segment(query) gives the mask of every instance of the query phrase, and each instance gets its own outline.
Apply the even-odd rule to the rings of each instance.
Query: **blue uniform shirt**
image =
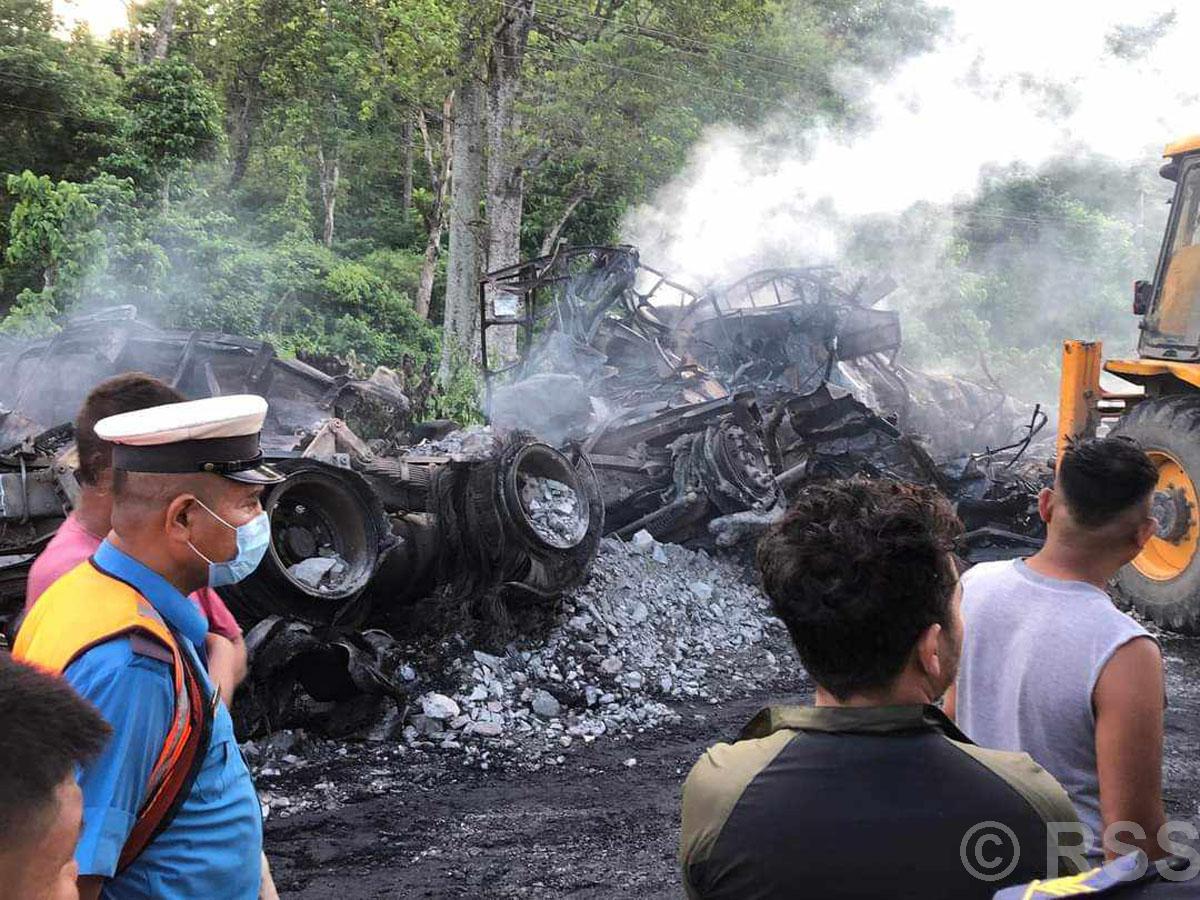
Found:
[[[63,675],[79,693],[95,705],[113,728],[113,737],[100,757],[82,770],[79,780],[84,799],[84,824],[76,853],[80,874],[106,877],[102,896],[108,900],[192,900],[198,898],[253,900],[258,896],[261,874],[262,830],[261,811],[252,780],[234,738],[232,720],[223,704],[218,705],[208,751],[188,796],[169,825],[120,876],[114,877],[119,856],[143,803],[149,777],[170,728],[174,710],[174,684],[170,664],[136,652],[128,636],[98,644],[70,664]],[[105,541],[92,557],[97,567],[136,588],[153,606],[178,639],[182,651],[201,661],[208,624],[195,605],[157,574]],[[202,673],[207,693],[214,689]]]

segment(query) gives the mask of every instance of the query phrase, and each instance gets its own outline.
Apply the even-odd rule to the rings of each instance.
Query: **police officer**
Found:
[[[105,752],[81,770],[85,820],[76,854],[81,897],[252,900],[260,895],[262,824],[257,795],[234,738],[231,719],[204,670],[206,620],[186,595],[203,587],[230,585],[252,573],[270,542],[270,524],[259,500],[264,487],[283,478],[263,462],[258,439],[268,406],[260,396],[242,395],[158,406],[103,419],[94,426],[97,436],[113,444],[113,531],[90,559],[61,577],[40,597],[17,636],[13,655],[60,674],[99,709],[114,731]]]

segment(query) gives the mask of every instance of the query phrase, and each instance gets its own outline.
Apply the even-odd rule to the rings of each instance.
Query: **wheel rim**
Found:
[[[1159,523],[1158,529],[1134,561],[1134,567],[1146,577],[1156,581],[1169,581],[1179,576],[1189,566],[1200,545],[1200,526],[1197,521],[1197,492],[1192,480],[1180,462],[1170,453],[1160,450],[1147,450],[1158,470],[1158,481],[1153,503],[1154,513]]]

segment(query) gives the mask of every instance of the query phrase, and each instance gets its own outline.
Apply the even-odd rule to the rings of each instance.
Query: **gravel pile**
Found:
[[[564,763],[568,754],[597,740],[617,739],[678,722],[687,707],[742,697],[784,680],[793,685],[800,668],[783,627],[742,565],[678,546],[660,544],[643,531],[628,543],[606,538],[586,583],[563,598],[554,626],[537,637],[520,637],[501,649],[482,650],[457,634],[418,654],[396,671],[416,689],[407,710],[392,708],[357,742],[332,741],[299,731],[283,732],[243,746],[259,786],[265,813],[286,817],[305,809],[333,807],[362,796],[411,791],[413,784],[448,777],[447,763],[477,769],[535,770]],[[308,791],[277,791],[280,772],[296,769],[313,772]],[[362,765],[372,767],[370,784],[345,783],[336,774],[349,764]],[[433,668],[424,669],[414,659],[419,654]]]
[[[747,692],[747,685],[771,680],[779,673],[780,655],[791,653],[782,624],[770,614],[769,604],[740,566],[674,545],[661,545],[643,531],[628,544],[606,538],[587,582],[564,599],[558,624],[540,641],[516,640],[499,655],[474,648],[449,649],[441,678],[428,679],[448,686],[421,694],[398,736],[412,749],[462,751],[486,769],[495,750],[515,751],[519,764],[536,766],[561,762],[561,752],[577,742],[590,743],[600,737],[639,732],[679,718],[671,704],[718,701]]]
[[[580,501],[576,491],[567,485],[549,478],[524,476],[521,480],[521,499],[535,531],[553,547],[570,547],[579,541],[581,534],[587,527],[587,520],[581,517]]]
[[[486,459],[496,455],[500,448],[500,442],[490,426],[473,425],[451,433],[440,440],[425,440],[404,450],[402,455],[406,457],[415,457],[448,455],[470,460]]]

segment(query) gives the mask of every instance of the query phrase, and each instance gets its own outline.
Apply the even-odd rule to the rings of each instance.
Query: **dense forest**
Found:
[[[128,27],[100,40],[83,28],[65,34],[49,0],[0,0],[0,330],[16,336],[53,329],[62,316],[125,303],[162,325],[227,331],[270,339],[281,352],[360,369],[386,364],[437,387],[422,413],[468,418],[474,413],[478,275],[560,245],[613,242],[629,207],[646,201],[681,168],[707,127],[723,122],[744,127],[783,119],[791,128],[852,126],[864,113],[838,89],[840,71],[882,78],[905,58],[933,47],[947,20],[944,12],[915,0],[157,0],[129,4]],[[954,208],[916,207],[900,217],[858,223],[846,266],[898,270],[915,362],[972,367],[985,352],[1000,382],[1052,377],[1043,341],[1047,314],[1093,330],[1089,336],[1132,335],[1124,297],[1158,239],[1143,212],[1150,173],[1076,159],[1037,172],[1016,168],[986,174],[977,197]]]

